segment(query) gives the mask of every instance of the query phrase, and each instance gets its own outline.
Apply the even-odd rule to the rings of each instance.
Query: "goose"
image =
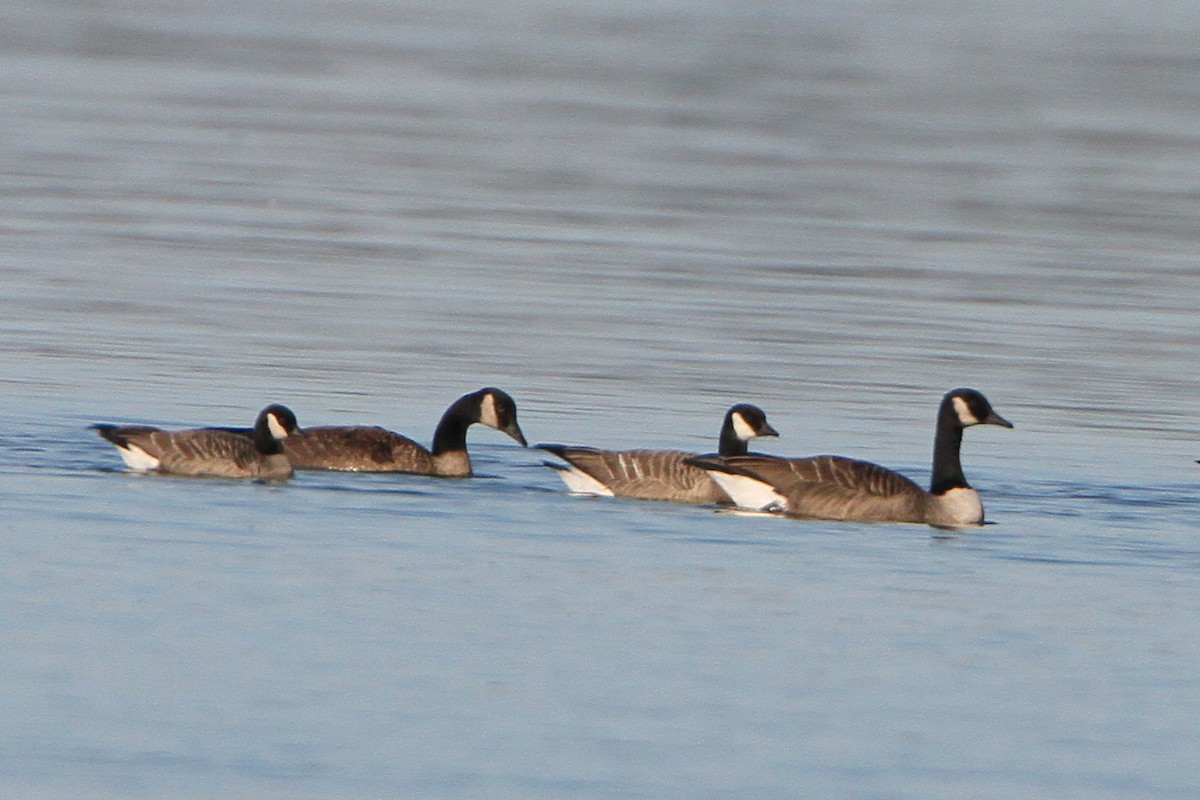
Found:
[[[101,437],[115,445],[125,464],[133,470],[195,476],[281,480],[292,476],[292,468],[283,450],[282,441],[297,430],[296,417],[286,406],[272,404],[261,411],[253,428],[245,435],[218,428],[206,428],[175,431],[165,431],[154,427],[99,424],[91,426]]]
[[[571,492],[584,494],[694,503],[730,503],[730,497],[699,468],[684,463],[693,453],[677,450],[636,449],[620,451],[556,444],[538,444],[538,448],[548,451],[567,462],[567,467],[547,461],[546,466],[554,468]],[[747,441],[757,436],[779,436],[768,423],[762,410],[750,404],[737,404],[726,412],[719,439],[719,453],[724,456],[747,454]]]
[[[435,430],[430,450],[408,437],[380,427],[366,426],[339,426],[307,427],[298,431],[284,442],[287,456],[294,468],[378,472],[389,471],[448,477],[470,477],[472,473],[466,442],[467,428],[478,422],[507,434],[524,447],[527,443],[517,421],[517,407],[510,396],[497,388],[487,387],[460,397],[448,407]]]
[[[926,491],[905,476],[876,464],[832,455],[787,459],[756,455],[692,458],[687,463],[705,469],[739,507],[760,510],[772,510],[803,518],[862,521],[913,522],[948,527],[983,524],[983,508],[978,493],[968,484],[961,467],[960,451],[963,429],[980,423],[1012,428],[1012,424],[995,412],[986,398],[976,390],[961,387],[947,393],[940,404],[935,438],[930,491]]]

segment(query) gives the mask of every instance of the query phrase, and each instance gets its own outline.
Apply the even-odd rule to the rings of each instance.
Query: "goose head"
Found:
[[[963,429],[978,424],[990,424],[1013,429],[1012,424],[997,413],[983,394],[971,388],[959,388],[946,393],[939,412],[940,420]]]

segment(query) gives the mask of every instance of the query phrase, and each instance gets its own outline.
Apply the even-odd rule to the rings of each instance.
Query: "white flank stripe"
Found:
[[[124,447],[118,446],[117,448],[120,455],[127,466],[131,469],[139,471],[151,471],[156,470],[159,466],[160,461],[142,449],[133,444]]]
[[[707,474],[731,499],[738,507],[757,511],[766,510],[776,510],[783,511],[787,509],[786,498],[780,494],[768,483],[748,476],[731,474],[710,469]]]
[[[555,467],[559,477],[563,480],[570,492],[580,494],[612,497],[613,493],[611,489],[583,471],[572,466],[567,468]]]

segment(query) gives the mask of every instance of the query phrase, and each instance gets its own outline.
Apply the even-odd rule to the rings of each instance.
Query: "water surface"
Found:
[[[613,3],[349,3],[48,3],[0,10],[0,608],[0,787],[21,797],[559,797],[1168,798],[1192,796],[1200,782],[1200,697],[1197,384],[1200,297],[1196,21],[1176,5],[1008,1],[979,10],[946,3]],[[937,399],[959,384],[980,388],[1017,428],[969,430],[963,458],[993,525],[950,534],[919,526],[806,523],[687,507],[569,497],[536,453],[484,428],[470,434],[478,480],[303,473],[284,486],[129,475],[89,423],[247,424],[266,402],[286,401],[305,423],[379,423],[426,441],[451,399],[488,384],[513,394],[529,440],[710,450],[727,406],[754,401],[783,435],[760,446],[777,453],[833,452],[876,460],[926,481]]]

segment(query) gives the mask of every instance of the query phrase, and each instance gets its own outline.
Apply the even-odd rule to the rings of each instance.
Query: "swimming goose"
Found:
[[[983,508],[977,492],[967,482],[961,467],[960,451],[963,429],[978,424],[991,424],[1010,428],[1014,426],[995,412],[980,392],[962,387],[945,394],[939,409],[933,456],[931,488],[928,492],[901,474],[872,463],[831,455],[792,459],[753,455],[723,458],[699,457],[687,462],[705,469],[739,507],[780,511],[799,517],[839,520],[913,522],[947,527],[983,524]]]
[[[488,387],[460,397],[444,413],[434,433],[431,450],[405,436],[380,427],[360,426],[307,427],[298,431],[284,443],[287,456],[295,468],[355,471],[391,471],[450,477],[469,477],[472,472],[466,445],[467,429],[478,422],[507,434],[523,446],[527,443],[518,425],[516,405],[510,396],[498,389]]]
[[[154,427],[99,424],[91,426],[105,439],[115,445],[127,466],[137,471],[153,471],[183,475],[233,478],[286,479],[292,475],[292,468],[280,443],[297,429],[295,416],[287,407],[275,404],[267,407],[259,414],[253,429],[246,435],[215,428],[166,431]]]
[[[546,462],[547,466],[555,469],[570,491],[585,494],[695,503],[730,502],[730,497],[699,468],[683,463],[694,454],[686,451],[641,449],[621,451],[604,450],[591,447],[540,444],[536,446],[552,453],[567,462],[568,466]],[[779,435],[768,423],[762,410],[750,404],[737,404],[727,411],[720,434],[719,453],[730,456],[747,453],[747,442],[754,437]]]

